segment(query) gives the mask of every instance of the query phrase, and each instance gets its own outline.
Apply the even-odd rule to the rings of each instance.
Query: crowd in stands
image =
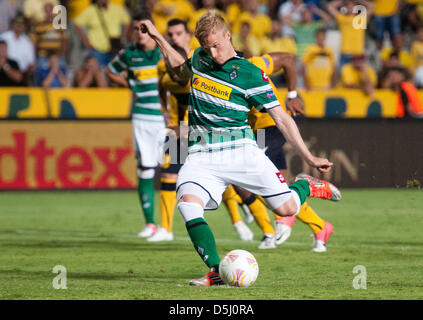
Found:
[[[337,87],[360,89],[369,95],[377,88],[396,90],[401,83],[407,80],[418,88],[423,88],[423,0],[219,0],[67,0],[0,0],[0,86],[77,87],[110,87],[104,75],[104,68],[118,51],[131,42],[130,13],[141,8],[150,11],[159,31],[166,33],[167,21],[173,18],[187,20],[190,31],[194,31],[196,22],[203,13],[211,9],[218,9],[231,26],[234,46],[247,57],[277,51],[289,52],[296,56],[298,75],[298,87],[308,90],[326,90]],[[58,28],[53,23],[59,4],[67,9],[67,29]],[[282,72],[271,77],[279,87],[284,85],[284,76]],[[192,37],[192,48],[198,47],[198,42]]]

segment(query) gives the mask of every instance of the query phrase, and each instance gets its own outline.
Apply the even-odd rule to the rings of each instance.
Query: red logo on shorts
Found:
[[[277,172],[276,174],[279,179],[281,183],[285,183],[286,181],[280,172]]]

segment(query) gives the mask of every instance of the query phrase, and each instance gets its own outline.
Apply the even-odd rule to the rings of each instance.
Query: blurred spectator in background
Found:
[[[413,61],[411,56],[408,52],[404,47],[404,38],[403,34],[399,33],[394,36],[392,43],[392,47],[388,48],[384,48],[381,52],[381,58],[383,66],[385,66],[388,60],[392,53],[395,53],[398,57],[403,67],[405,67],[408,71],[412,71]]]
[[[419,27],[423,25],[422,18],[423,14],[423,4],[421,0],[403,0],[400,5],[401,9],[399,15],[400,13],[400,21],[401,27],[403,32],[412,33],[416,32]]]
[[[46,13],[44,8],[46,4],[51,4],[53,7],[60,4],[58,0],[26,0],[24,1],[23,10],[24,16],[30,20],[31,25],[35,23],[39,23],[45,21],[46,17]]]
[[[167,27],[167,21],[172,20],[170,19],[178,18],[182,20],[189,21],[195,12],[195,9],[191,2],[184,0],[159,0],[155,1],[154,8],[152,14],[155,26],[160,33],[165,34]]]
[[[14,1],[8,0],[0,0],[0,34],[9,30],[11,22],[16,15],[16,7]]]
[[[66,77],[66,71],[65,67],[60,65],[60,60],[58,54],[54,51],[50,51],[47,55],[47,66],[43,65],[38,66],[36,73],[36,81],[37,85],[46,88],[59,88],[68,86],[68,81]]]
[[[279,20],[276,19],[271,21],[271,31],[269,35],[261,39],[261,54],[272,52],[287,52],[292,54],[296,57],[297,51],[296,42],[290,37],[283,37],[282,32],[281,24]]]
[[[398,86],[401,82],[406,81],[409,77],[407,70],[403,67],[399,57],[397,53],[393,52],[385,62],[384,66],[381,71],[379,75],[379,83],[378,87],[383,89],[387,89],[396,90]]]
[[[268,37],[264,37],[261,41],[261,54],[264,54],[274,52],[287,52],[292,54],[296,57],[297,49],[295,41],[290,37],[283,37],[282,34],[281,22],[277,19],[271,21],[271,32]],[[282,67],[281,70],[272,74],[270,77],[276,87],[278,87],[286,85],[285,77],[284,72]]]
[[[267,14],[270,18],[271,20],[276,19],[278,18],[278,14],[279,0],[261,0],[266,3],[267,9]]]
[[[9,86],[9,87],[14,86],[20,86],[23,79],[23,75],[20,71],[17,62],[13,60],[8,58],[7,53],[7,44],[4,40],[0,40],[0,87]]]
[[[418,28],[417,32],[417,36],[416,40],[412,43],[411,48],[411,56],[413,63],[413,65],[412,69],[414,73],[420,66],[423,66],[423,26],[422,26]]]
[[[248,21],[241,21],[241,28],[239,33],[232,34],[232,40],[234,48],[238,51],[243,52],[244,57],[247,58],[260,55],[260,51],[261,49],[259,40],[255,36],[251,34],[250,30],[250,25]]]
[[[25,18],[21,15],[17,15],[15,19],[11,22],[12,29],[0,35],[0,40],[4,40],[7,44],[8,58],[16,61],[19,67],[19,69],[24,75],[24,82],[30,85],[33,72],[35,69],[35,52],[33,44],[25,32]]]
[[[373,21],[375,30],[375,34],[378,50],[382,49],[383,45],[384,36],[387,31],[392,42],[396,34],[401,32],[400,18],[398,14],[399,10],[399,0],[374,0],[374,12]]]
[[[377,77],[376,73],[365,61],[365,55],[354,55],[351,62],[344,65],[341,70],[341,83],[344,88],[354,89],[358,89],[362,90],[365,94],[370,95],[372,94],[377,84]]]
[[[75,18],[75,30],[84,46],[90,50],[90,54],[96,58],[101,67],[105,66],[112,60],[114,56],[122,47],[122,37],[128,34],[127,29],[130,21],[130,17],[126,10],[122,7],[106,0],[97,0]]]
[[[278,12],[278,17],[282,24],[282,34],[285,36],[294,36],[295,32],[292,28],[292,24],[297,22],[297,23],[301,21],[302,17],[302,13],[305,8],[305,4],[304,4],[303,0],[289,0],[280,5]]]
[[[397,90],[397,89],[400,84],[406,80],[406,77],[404,71],[403,73],[403,68],[399,67],[395,68],[389,68],[389,70],[385,73],[384,74],[382,79],[381,80],[381,84],[380,88],[383,89]]]
[[[49,2],[44,5],[45,21],[38,22],[33,25],[33,30],[30,36],[35,45],[37,58],[37,65],[47,65],[47,51],[54,51],[60,58],[60,62],[62,66],[66,66],[66,55],[69,51],[70,46],[69,41],[69,36],[66,30],[54,28],[53,21],[55,16],[53,13],[53,5]]]
[[[260,39],[271,32],[271,20],[268,15],[259,12],[260,5],[259,0],[242,0],[242,11],[239,16],[237,20],[233,25],[232,33],[240,33],[241,23],[245,21],[248,21],[250,25],[250,33],[258,39]]]
[[[267,16],[272,20],[273,19],[277,19],[278,7],[279,3],[283,1],[277,0],[259,0],[258,3],[258,7],[257,11]],[[225,0],[220,0],[223,1]]]
[[[301,59],[306,48],[311,45],[315,42],[315,37],[316,31],[331,21],[331,17],[323,11],[317,8],[314,4],[309,5],[303,10],[301,15],[302,17],[300,22],[296,22],[292,24],[292,28],[295,34],[295,39],[297,47],[297,57]],[[319,21],[315,21],[313,18],[313,13],[317,14],[322,19]]]
[[[101,69],[97,61],[94,56],[89,55],[84,59],[84,63],[80,68],[76,70],[74,78],[74,87],[85,88],[92,88],[96,87],[99,88],[103,88],[107,87],[107,81],[104,74]]]
[[[332,49],[325,45],[326,37],[326,33],[324,29],[318,29],[315,34],[315,44],[310,45],[306,50],[303,56],[302,62],[303,62],[302,70],[303,74],[305,88],[308,90],[327,90],[333,88],[335,85],[336,75],[335,58]]]
[[[225,12],[227,19],[227,21],[232,31],[234,25],[237,21],[242,10],[241,9],[240,1],[236,0],[230,0],[225,2]]]
[[[191,13],[188,24],[188,27],[191,32],[194,32],[196,27],[197,22],[201,16],[205,13],[210,10],[217,10],[222,16],[226,21],[227,19],[226,14],[222,11],[217,9],[216,6],[216,1],[214,0],[204,0],[202,1],[203,7]],[[178,18],[182,20],[184,19]]]
[[[409,75],[406,69],[402,66],[399,58],[396,53],[392,53],[387,64],[381,72],[380,83],[380,88],[392,90],[397,92],[397,112],[396,116],[400,118],[407,117],[423,118],[423,107],[416,88],[409,80]]]
[[[367,1],[361,0],[357,1],[349,0],[344,1],[342,0],[336,0],[329,3],[327,7],[328,11],[336,19],[341,35],[341,44],[340,57],[338,67],[341,68],[344,64],[351,62],[353,55],[363,55],[365,52],[365,43],[366,25],[357,26],[355,22],[359,22],[363,23],[364,21],[360,19],[356,20],[355,7],[357,5],[363,5],[366,9],[366,13],[365,18],[368,23],[373,11],[373,4]]]

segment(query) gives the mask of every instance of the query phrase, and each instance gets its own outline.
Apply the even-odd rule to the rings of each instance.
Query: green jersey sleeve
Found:
[[[246,90],[246,94],[245,96],[249,104],[255,107],[259,111],[263,109],[270,109],[279,106],[280,104],[274,93],[268,77],[265,72],[260,69],[256,67],[252,72],[251,80],[249,83],[249,89]]]
[[[123,48],[112,60],[108,65],[108,68],[115,74],[119,74],[124,71],[128,69],[127,58],[126,52]]]

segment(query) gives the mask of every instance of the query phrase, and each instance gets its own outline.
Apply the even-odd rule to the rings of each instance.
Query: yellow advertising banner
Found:
[[[95,119],[128,119],[131,113],[132,95],[130,89],[51,89],[47,90],[39,88],[0,88],[0,118],[22,119],[29,118]],[[377,90],[369,97],[359,90],[338,89],[327,91],[311,91],[299,90],[305,104],[305,116],[312,118],[334,117],[351,118],[389,118],[396,117],[397,93],[389,90]],[[201,90],[211,90],[221,97],[229,93],[216,85],[206,84]],[[286,90],[280,89],[282,96],[286,97]],[[196,86],[200,87],[202,83],[198,78]],[[419,95],[423,100],[423,91],[419,91]]]
[[[38,88],[23,88],[0,88],[0,118],[47,118],[49,113],[48,111],[47,102],[45,91]]]
[[[0,190],[11,189],[104,189],[135,188],[137,181],[135,159],[133,149],[131,121],[3,121],[0,126]]]
[[[56,89],[28,88],[0,88],[0,118],[17,118],[21,119],[30,118],[63,118],[72,119],[99,118],[106,119],[110,118],[121,119],[126,119],[130,117],[131,112],[132,94],[129,89]]]
[[[51,117],[54,118],[60,118],[63,114],[73,116],[73,112],[75,118],[129,118],[131,111],[132,94],[130,90],[126,89],[62,89],[60,90],[57,89],[53,90],[48,90],[48,96],[50,105]]]
[[[395,92],[388,90],[376,90],[370,97],[359,90],[336,89],[329,91],[300,91],[301,96],[304,100],[306,116],[312,118],[334,117],[355,118],[378,117],[390,118],[396,117],[397,95]]]

